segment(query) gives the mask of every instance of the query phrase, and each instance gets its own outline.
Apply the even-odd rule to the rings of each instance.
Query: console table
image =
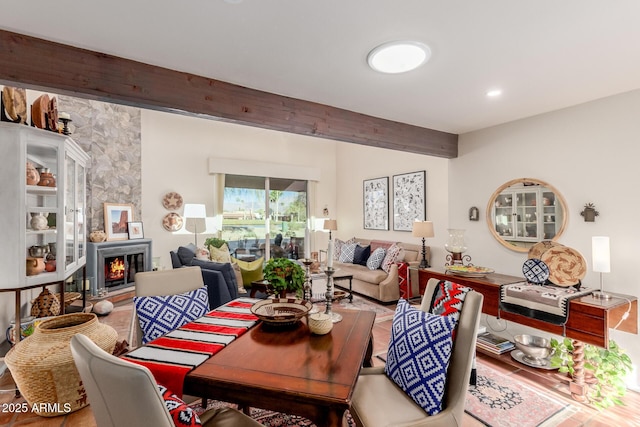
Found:
[[[444,269],[431,268],[418,270],[419,289],[422,296],[427,281],[431,278],[435,278],[439,280],[450,280],[462,285],[467,286],[484,295],[484,299],[482,311],[487,314],[537,329],[602,347],[608,347],[610,329],[620,322],[624,314],[628,311],[628,317],[620,323],[617,330],[638,334],[638,316],[637,297],[628,295],[612,294],[612,299],[604,300],[588,295],[571,300],[569,304],[569,316],[565,328],[549,323],[524,316],[499,310],[500,294],[500,285],[524,281],[522,277],[512,276],[494,273],[480,278],[464,277],[446,273]]]

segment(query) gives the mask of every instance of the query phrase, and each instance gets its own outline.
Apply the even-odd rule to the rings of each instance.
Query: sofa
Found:
[[[198,266],[201,270],[204,283],[207,288],[210,309],[214,309],[238,297],[238,285],[234,269],[230,263],[222,263],[198,259],[196,257],[195,246],[180,246],[177,251],[170,251],[173,269],[188,266]]]
[[[405,262],[412,266],[419,265],[422,255],[422,246],[408,243],[366,239],[354,237],[345,242],[335,238],[334,247],[334,261],[333,266],[337,271],[335,276],[348,275],[353,275],[352,284],[353,292],[375,299],[383,303],[390,303],[397,302],[400,296],[398,266],[398,262]],[[377,248],[384,248],[386,253],[394,244],[400,248],[399,255],[388,264],[388,271],[383,270],[381,266],[372,270],[366,263]],[[358,252],[366,254],[366,247],[369,246],[369,254],[366,260],[360,260],[361,263],[345,262],[340,261],[344,245],[358,243]],[[417,274],[412,281],[412,295],[418,295],[418,283]],[[338,282],[338,286],[343,287],[348,286],[346,282]],[[429,260],[429,247],[426,247],[426,256]]]

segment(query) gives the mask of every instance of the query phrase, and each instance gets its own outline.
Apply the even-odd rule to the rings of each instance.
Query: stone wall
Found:
[[[58,110],[71,114],[72,137],[91,157],[87,173],[87,233],[97,229],[104,230],[103,203],[111,203],[132,204],[135,221],[141,219],[142,196],[141,191],[141,109],[130,107],[60,95],[58,95]]]

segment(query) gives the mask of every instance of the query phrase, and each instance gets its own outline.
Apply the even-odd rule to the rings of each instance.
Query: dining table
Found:
[[[243,408],[253,407],[301,416],[310,419],[319,427],[330,426],[340,426],[345,412],[350,406],[353,391],[362,366],[372,366],[372,331],[375,319],[375,312],[356,310],[339,310],[343,320],[334,324],[332,330],[323,336],[310,333],[306,317],[290,326],[277,326],[260,323],[187,374],[184,380],[184,393],[237,404]]]

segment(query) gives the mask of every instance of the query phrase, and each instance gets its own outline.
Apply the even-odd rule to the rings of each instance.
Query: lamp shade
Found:
[[[183,217],[188,218],[206,218],[206,208],[204,204],[185,204]]]
[[[596,272],[606,273],[610,272],[610,242],[609,237],[603,236],[592,236],[592,257],[593,271]]]
[[[421,237],[425,238],[430,237],[434,237],[434,230],[432,221],[414,221],[412,229],[412,236],[417,237]]]
[[[326,230],[337,230],[337,220],[327,219],[325,219],[323,228]]]

